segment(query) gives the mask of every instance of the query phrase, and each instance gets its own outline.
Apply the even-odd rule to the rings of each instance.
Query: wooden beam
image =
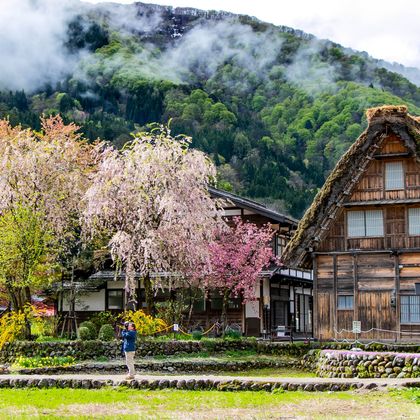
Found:
[[[354,297],[354,301],[353,303],[354,307],[354,311],[353,320],[357,321],[359,320],[358,295],[358,258],[357,254],[353,254],[353,277]],[[363,330],[363,325],[362,328]]]
[[[318,335],[319,331],[318,326],[318,318],[317,314],[318,310],[317,295],[318,295],[317,284],[317,262],[316,257],[313,253],[312,257],[313,275],[313,293],[312,291],[313,297],[313,323],[312,328],[314,337],[319,339]]]
[[[333,255],[333,307],[333,321],[334,331],[337,331],[338,329],[337,314],[338,316],[337,303],[337,299],[338,301],[337,294],[337,255]]]
[[[396,339],[401,340],[401,329],[400,316],[401,312],[400,285],[400,276],[399,261],[399,257],[398,253],[395,253],[394,257],[395,281],[395,291],[396,305],[395,310],[396,314],[396,330],[398,335]]]

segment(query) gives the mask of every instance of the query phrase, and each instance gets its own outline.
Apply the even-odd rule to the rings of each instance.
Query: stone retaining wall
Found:
[[[231,350],[252,350],[260,354],[277,355],[285,355],[301,357],[312,347],[308,344],[304,345],[300,344],[260,342],[246,339],[238,340],[232,340],[212,339],[214,340],[190,341],[175,341],[142,340],[137,343],[136,357],[163,355],[173,355],[181,353],[191,354],[200,352],[221,353]],[[43,342],[17,341],[6,345],[0,352],[0,363],[11,363],[20,356],[29,357],[73,356],[77,360],[93,360],[99,357],[105,357],[109,359],[114,359],[121,356],[121,341],[105,342],[98,340],[84,341],[76,340],[61,342]]]
[[[293,382],[267,381],[231,380],[203,379],[148,379],[124,381],[113,380],[85,379],[80,379],[32,378],[0,378],[0,388],[72,388],[95,389],[112,386],[117,387],[122,386],[137,389],[143,389],[152,390],[169,388],[187,390],[206,390],[229,391],[264,391],[271,392],[294,391],[344,391],[361,388],[372,389],[378,388],[378,384],[372,383],[364,384],[356,381],[351,383],[319,382],[321,383],[306,382],[302,381],[298,383]],[[404,386],[409,387],[415,387],[419,385],[418,383],[405,383]]]
[[[319,377],[342,378],[415,378],[420,377],[420,354],[413,353],[383,353],[360,351],[345,351],[323,350],[318,354],[320,355],[316,364],[316,371]]]
[[[142,361],[135,364],[137,372],[190,373],[219,372],[224,371],[235,372],[246,371],[252,369],[274,368],[299,367],[300,363],[293,360],[289,361],[257,360],[250,361],[228,361],[206,360],[184,361]],[[125,363],[107,363],[87,363],[64,367],[23,368],[16,371],[20,374],[58,374],[81,373],[125,373],[127,370]],[[10,373],[5,371],[4,373]]]
[[[212,353],[222,353],[229,350],[250,350],[255,351],[259,354],[283,356],[291,356],[301,358],[310,351],[316,349],[329,349],[333,350],[350,349],[353,345],[346,343],[322,343],[312,342],[308,344],[301,343],[269,342],[246,339],[238,340],[206,339],[199,341],[176,341],[140,340],[137,344],[136,357],[140,357],[160,355],[172,355],[182,353],[197,353],[202,351]],[[6,345],[0,352],[0,363],[12,363],[20,356],[29,357],[38,356],[42,357],[65,356],[72,356],[77,360],[93,360],[99,357],[105,357],[109,359],[114,359],[121,356],[121,345],[119,341],[105,342],[99,340],[85,341],[76,340],[61,342],[45,342],[17,341]],[[363,350],[387,351],[392,352],[420,352],[420,346],[408,347],[393,345],[384,345],[374,344],[370,345],[360,345]]]

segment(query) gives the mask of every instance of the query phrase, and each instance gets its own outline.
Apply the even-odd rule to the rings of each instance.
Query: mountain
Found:
[[[39,129],[39,115],[61,113],[67,121],[76,121],[89,139],[100,137],[111,141],[120,148],[130,137],[130,133],[143,129],[151,122],[170,122],[173,134],[183,133],[193,137],[193,146],[207,152],[218,166],[219,187],[264,201],[273,208],[300,217],[338,159],[366,126],[365,108],[385,104],[406,104],[411,113],[420,115],[420,87],[402,75],[418,82],[420,71],[370,58],[367,54],[347,49],[331,41],[318,39],[301,31],[283,26],[274,26],[251,17],[222,12],[208,12],[187,8],[174,8],[138,3],[133,5],[107,4],[92,5],[75,1],[65,8],[58,2],[48,2],[48,10],[41,7],[46,0],[39,0],[20,10],[18,19],[27,11],[26,21],[36,15],[38,24],[18,32],[4,31],[0,47],[3,57],[0,67],[0,117],[8,117],[12,123]],[[40,38],[42,42],[30,42]]]

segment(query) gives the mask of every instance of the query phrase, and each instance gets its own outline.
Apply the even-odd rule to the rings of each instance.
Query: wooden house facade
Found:
[[[369,126],[340,160],[302,219],[295,234],[286,249],[283,258],[286,265],[312,268],[314,275],[314,336],[319,339],[345,339],[420,340],[420,126],[419,119],[408,114],[405,107],[381,107],[367,111]]]

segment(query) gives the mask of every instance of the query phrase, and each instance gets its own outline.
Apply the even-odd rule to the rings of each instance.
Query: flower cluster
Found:
[[[32,368],[48,367],[65,366],[69,366],[75,364],[75,358],[71,356],[66,356],[42,357],[36,356],[38,357],[27,357],[21,356],[17,358],[13,366],[15,367]]]

